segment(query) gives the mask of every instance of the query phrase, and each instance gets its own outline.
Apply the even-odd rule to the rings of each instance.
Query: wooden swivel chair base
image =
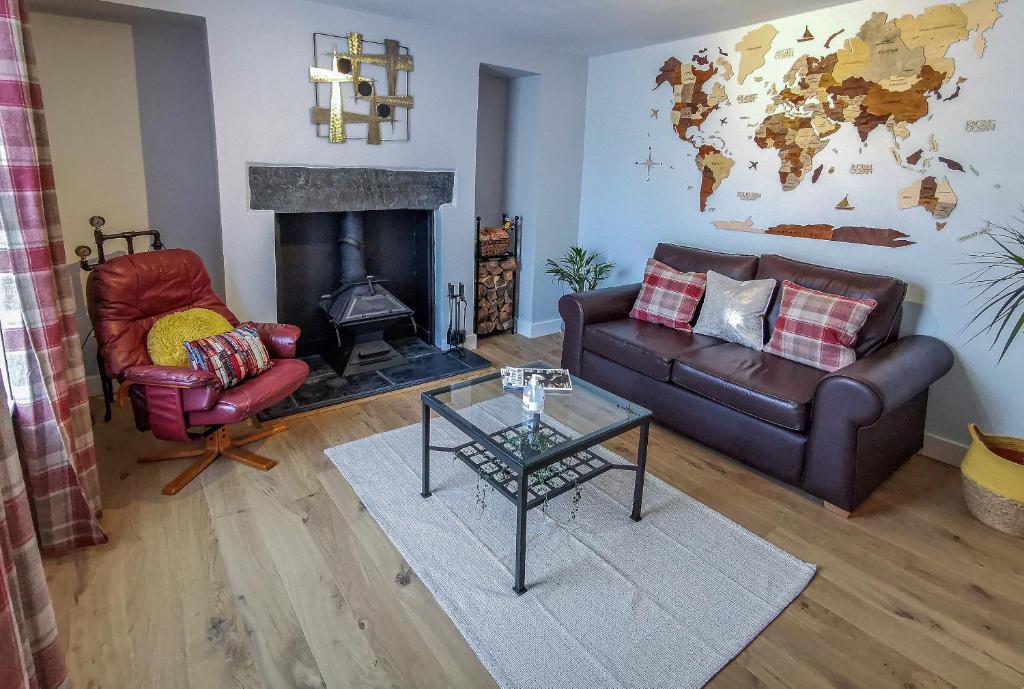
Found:
[[[236,437],[230,435],[226,426],[218,427],[206,436],[205,441],[201,446],[183,450],[170,451],[140,458],[138,463],[149,463],[195,457],[200,458],[162,489],[162,494],[167,495],[175,495],[207,468],[217,459],[222,456],[233,461],[264,471],[268,471],[278,465],[277,461],[260,456],[240,447],[285,431],[288,427],[286,423],[278,423],[273,425],[257,426],[254,432]]]

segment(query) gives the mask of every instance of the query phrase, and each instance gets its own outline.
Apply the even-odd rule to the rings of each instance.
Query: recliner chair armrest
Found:
[[[934,337],[915,335],[903,338],[825,377],[819,385],[815,397],[815,408],[819,399],[828,398],[830,413],[836,413],[836,401],[848,399],[851,404],[843,406],[846,414],[854,413],[861,426],[872,424],[885,410],[896,408],[917,396],[951,369],[954,361],[953,354],[946,344]]]
[[[254,323],[261,340],[272,358],[288,359],[295,358],[298,340],[301,334],[301,329],[295,325],[274,323]]]
[[[141,365],[127,368],[121,373],[122,382],[117,394],[120,401],[130,396],[129,391],[135,386],[141,386],[144,391],[144,400],[141,410],[133,398],[133,405],[136,409],[137,420],[140,413],[145,417],[145,425],[136,424],[141,429],[148,426],[156,438],[178,442],[186,442],[190,440],[188,433],[187,412],[209,409],[217,401],[223,384],[214,373],[195,369],[152,365]]]
[[[627,317],[640,292],[641,282],[564,295],[559,301],[559,312],[565,324],[561,365],[575,375],[580,375],[582,363],[582,343],[583,331],[586,325],[619,319]]]
[[[205,387],[221,387],[221,381],[214,373],[195,369],[152,365],[131,366],[122,372],[122,380],[126,383],[163,387],[182,388],[187,389]]]

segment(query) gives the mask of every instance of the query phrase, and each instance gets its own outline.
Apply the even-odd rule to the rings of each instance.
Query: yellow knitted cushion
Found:
[[[189,368],[188,355],[183,343],[229,332],[233,327],[225,317],[211,310],[200,308],[193,308],[163,316],[154,323],[147,336],[147,350],[154,364],[163,366]]]

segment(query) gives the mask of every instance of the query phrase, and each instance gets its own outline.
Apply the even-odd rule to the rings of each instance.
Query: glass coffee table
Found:
[[[453,453],[500,494],[514,503],[517,509],[515,582],[514,589],[517,594],[525,593],[526,520],[527,512],[609,470],[635,471],[631,519],[640,521],[649,428],[652,417],[650,411],[574,376],[572,392],[547,392],[542,414],[525,413],[520,404],[500,398],[511,396],[518,402],[522,392],[503,389],[500,372],[445,386],[422,393],[422,497],[430,497],[430,451]],[[639,426],[640,432],[636,465],[612,463],[589,449]],[[455,448],[430,445],[431,409],[471,439]],[[544,362],[534,362],[523,366],[541,368],[556,368]]]

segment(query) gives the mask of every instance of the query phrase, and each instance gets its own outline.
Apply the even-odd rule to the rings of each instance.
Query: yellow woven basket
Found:
[[[1005,436],[985,435],[972,423],[969,427],[972,441],[961,466],[965,501],[970,512],[983,523],[995,529],[1019,537],[1024,537],[1024,439]]]

